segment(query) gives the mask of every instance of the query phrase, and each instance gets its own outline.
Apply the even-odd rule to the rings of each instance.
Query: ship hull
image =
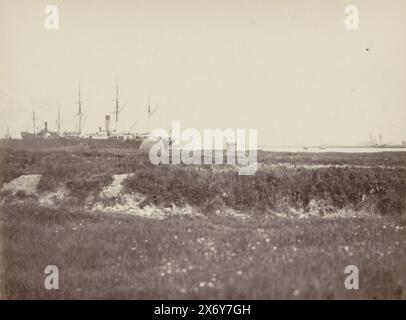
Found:
[[[27,140],[32,140],[43,139],[43,136],[41,135],[36,134],[27,132],[21,132],[21,135],[22,139]]]
[[[75,138],[62,138],[64,137],[47,139],[32,135],[25,135],[23,139],[1,139],[0,144],[0,148],[4,148],[28,150],[64,150],[75,149],[92,150],[117,149],[138,149],[142,141],[137,139],[122,141],[124,140],[108,139]]]

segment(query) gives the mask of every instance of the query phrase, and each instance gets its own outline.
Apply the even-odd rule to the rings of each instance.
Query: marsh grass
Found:
[[[189,205],[198,207],[205,211],[211,211],[225,207],[252,214],[274,211],[282,212],[291,209],[308,212],[315,202],[321,206],[320,211],[325,212],[346,208],[357,211],[363,210],[384,215],[393,215],[404,214],[406,209],[406,167],[406,156],[404,152],[386,152],[373,154],[301,153],[283,153],[259,152],[259,162],[265,164],[290,163],[298,166],[293,168],[279,167],[258,171],[252,176],[240,176],[229,166],[220,166],[152,165],[147,154],[141,152],[128,154],[94,152],[30,152],[4,149],[0,155],[0,176],[2,182],[7,182],[21,174],[42,174],[38,187],[39,192],[54,191],[61,186],[68,189],[74,198],[79,198],[78,203],[82,204],[87,194],[91,193],[95,195],[105,186],[112,182],[112,174],[135,173],[124,182],[126,192],[140,192],[146,196],[145,204],[168,206],[174,204],[178,206]],[[349,167],[324,167],[311,170],[301,166],[313,164],[345,164]],[[376,167],[351,167],[351,165]]]
[[[20,204],[2,207],[0,213],[0,234],[3,244],[2,260],[5,268],[5,296],[10,299],[112,298],[141,299],[305,299],[313,298],[320,299],[406,299],[406,217],[391,217],[282,219],[259,216],[245,221],[213,215],[208,218],[172,217],[163,221],[130,216],[96,213],[91,214],[67,208],[60,210]],[[46,291],[43,286],[45,265],[56,264],[60,270],[60,291]],[[358,266],[360,274],[360,290],[346,290],[344,286],[344,267],[350,264]]]

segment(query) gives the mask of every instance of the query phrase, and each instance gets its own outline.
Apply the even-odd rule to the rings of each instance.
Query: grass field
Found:
[[[358,154],[313,154],[259,153],[259,164],[291,164],[295,167],[277,167],[258,171],[254,176],[240,177],[233,171],[209,167],[151,166],[146,155],[141,153],[123,154],[91,152],[34,152],[3,150],[0,154],[0,169],[1,183],[8,182],[22,174],[42,174],[37,193],[55,190],[62,182],[72,196],[58,207],[38,205],[34,196],[17,195],[25,201],[5,202],[0,208],[0,296],[11,299],[109,298],[164,299],[284,299],[343,299],[406,299],[406,174],[404,153]],[[139,192],[146,196],[145,202],[159,207],[191,205],[203,215],[173,216],[162,219],[150,219],[132,215],[87,211],[81,208],[83,201],[72,201],[77,198],[83,200],[89,192],[97,192],[112,181],[112,174],[134,173],[123,182],[126,192]],[[57,265],[60,271],[60,290],[47,291],[44,287],[46,265]],[[359,269],[360,283],[359,290],[346,290],[344,285],[346,265],[356,265]],[[316,204],[318,214],[305,218],[289,215],[282,217],[275,213],[285,213],[291,209],[303,211],[313,210],[311,203]],[[331,164],[347,165],[343,167],[319,167],[308,170],[306,166]],[[228,208],[245,215],[225,215]]]
[[[270,218],[264,217],[246,220],[214,216],[205,218],[175,217],[163,221],[131,216],[104,214],[92,214],[66,209],[62,212],[52,209],[39,209],[26,205],[4,206],[0,218],[3,247],[2,257],[4,272],[5,297],[13,299],[20,298],[134,298],[138,299],[159,298],[186,299],[204,298],[209,299],[271,299],[345,298],[354,299],[406,299],[406,217],[331,218],[327,219],[316,218],[302,219]],[[55,291],[44,290],[45,266],[51,264],[60,267],[60,289]],[[344,267],[351,264],[359,267],[360,279],[359,290],[346,290],[344,286]]]

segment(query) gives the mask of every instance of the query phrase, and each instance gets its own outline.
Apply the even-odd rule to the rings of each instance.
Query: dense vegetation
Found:
[[[295,168],[273,167],[258,171],[252,176],[240,176],[230,166],[178,166],[168,165],[154,166],[150,162],[146,153],[119,154],[96,152],[37,152],[2,150],[0,157],[0,182],[7,182],[22,174],[42,174],[37,191],[52,191],[61,185],[70,190],[72,196],[79,198],[81,203],[89,193],[97,194],[103,187],[111,183],[113,174],[135,173],[124,182],[127,192],[139,192],[146,196],[146,202],[164,206],[188,204],[199,207],[205,211],[220,210],[227,207],[246,212],[263,213],[269,211],[285,212],[291,209],[308,211],[316,208],[322,214],[333,210],[345,208],[379,213],[383,215],[405,213],[406,205],[406,184],[405,153],[351,154],[259,153],[260,164],[276,164],[285,163],[296,164]],[[349,167],[325,167],[310,169],[301,165],[330,164],[339,160]],[[352,167],[352,165],[360,166],[367,165],[367,167]]]
[[[308,210],[311,201],[317,201],[320,206],[319,210],[348,208],[356,210],[365,209],[385,215],[404,213],[406,204],[406,169],[386,169],[378,168],[374,169],[334,168],[320,168],[316,170],[310,170],[303,168],[292,169],[280,168],[264,171],[258,171],[252,176],[240,176],[234,171],[226,171],[200,170],[166,166],[162,166],[149,170],[138,171],[126,180],[125,184],[127,191],[138,192],[149,196],[148,200],[156,204],[171,203],[178,205],[188,204],[209,208],[220,209],[224,206],[245,212],[264,212],[271,210],[282,212],[292,208]]]
[[[74,170],[78,172],[106,173],[113,174],[133,172],[137,169],[153,166],[150,162],[146,153],[132,150],[129,154],[120,152],[116,153],[108,152],[84,151],[71,152],[67,151],[32,151],[5,149],[0,149],[0,184],[7,182],[22,174],[38,174],[46,172],[52,166],[59,170],[69,171]],[[358,154],[336,153],[298,153],[276,152],[258,152],[258,162],[265,164],[276,164],[285,163],[297,165],[337,164],[342,165],[390,166],[398,166],[406,167],[406,152],[387,152]]]
[[[56,152],[44,151],[34,151],[34,152],[19,150],[4,149],[0,151],[0,183],[7,182],[23,174],[48,174],[56,179],[60,176],[62,179],[68,176],[74,175],[76,173],[98,174],[102,173],[109,174],[124,173],[131,172],[137,169],[146,166],[152,166],[146,154],[140,153],[135,156],[110,153],[94,152],[68,152],[60,151]]]

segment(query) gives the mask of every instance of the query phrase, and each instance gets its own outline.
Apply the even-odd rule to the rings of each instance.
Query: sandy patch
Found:
[[[155,207],[149,206],[140,207],[141,202],[143,201],[143,197],[141,195],[125,194],[119,194],[114,197],[107,197],[103,198],[106,194],[102,192],[100,195],[101,201],[96,202],[89,210],[95,211],[112,212],[117,213],[121,213],[146,217],[152,218],[161,219],[165,217],[165,213],[160,209]],[[109,200],[108,203],[101,200]]]
[[[27,194],[37,194],[36,189],[41,177],[41,175],[23,175],[11,181],[3,186],[2,191],[10,191],[14,193],[18,191],[22,191],[26,193]]]
[[[119,174],[117,175],[113,175],[113,182],[108,186],[104,187],[99,196],[102,198],[106,198],[119,197],[123,192],[123,186],[122,184],[124,180],[128,177],[132,175],[133,174]]]

